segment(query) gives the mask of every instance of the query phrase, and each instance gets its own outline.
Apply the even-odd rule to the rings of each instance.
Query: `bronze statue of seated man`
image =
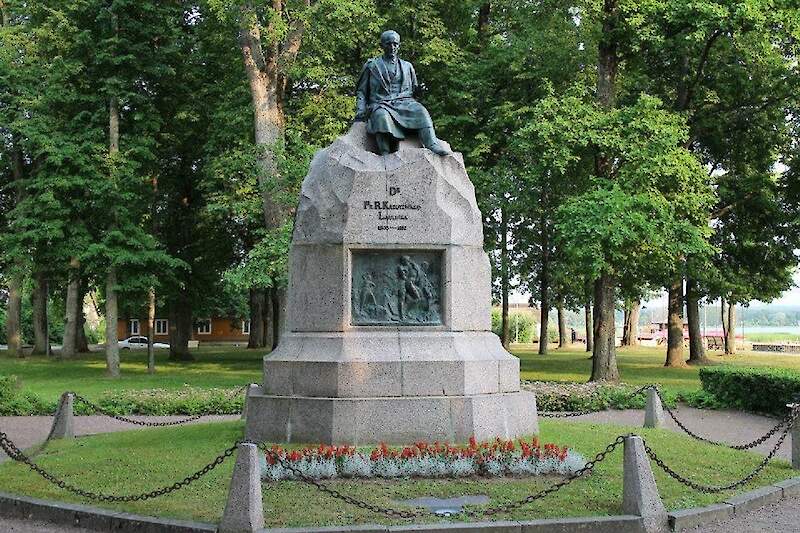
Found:
[[[368,60],[362,70],[357,87],[357,98],[356,121],[367,121],[367,132],[374,135],[380,154],[385,155],[395,151],[398,141],[405,138],[408,133],[417,132],[424,147],[439,155],[447,155],[451,153],[436,137],[432,121],[426,108],[413,98],[419,88],[413,64],[399,58],[397,54],[400,46],[400,37],[397,32],[391,30],[381,33],[381,45],[385,55]]]

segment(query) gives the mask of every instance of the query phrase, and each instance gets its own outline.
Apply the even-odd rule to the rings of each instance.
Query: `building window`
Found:
[[[133,319],[129,320],[129,325],[130,335],[139,335],[140,333],[140,324],[138,319]]]
[[[211,334],[211,319],[202,319],[198,320],[197,331],[198,334]]]
[[[155,319],[155,335],[166,335],[168,332],[168,319]]]
[[[242,323],[242,333],[245,334],[249,334],[250,332],[250,320],[243,320]]]

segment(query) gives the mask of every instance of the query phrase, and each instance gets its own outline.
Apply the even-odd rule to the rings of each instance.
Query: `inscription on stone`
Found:
[[[421,209],[421,206],[412,202],[408,202],[393,200],[375,200],[363,200],[363,210],[377,212],[377,216],[378,222],[377,229],[381,231],[395,230],[402,231],[407,231],[407,222],[410,214]],[[392,186],[387,188],[389,196],[395,196],[401,192],[399,187]]]
[[[407,251],[381,250],[377,251],[353,251],[352,256],[351,325],[441,325],[442,259],[442,251]]]

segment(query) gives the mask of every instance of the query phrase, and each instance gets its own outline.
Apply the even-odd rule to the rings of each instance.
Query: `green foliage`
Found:
[[[538,323],[530,313],[520,312],[515,313],[509,313],[510,333],[512,342],[527,343],[534,342],[539,336]],[[499,336],[501,336],[502,330],[502,321],[501,312],[498,308],[493,308],[491,313],[492,323],[492,331]],[[557,340],[557,331],[555,337]]]
[[[782,415],[787,414],[786,404],[800,402],[800,371],[777,368],[756,368],[721,366],[700,369],[700,379],[704,391],[714,396],[719,404],[744,410]]]
[[[604,385],[592,391],[587,391],[583,389],[579,389],[564,391],[536,391],[537,408],[541,411],[601,411],[609,409],[643,409],[645,405],[645,395],[641,394],[630,397],[637,387],[626,385]],[[675,407],[680,396],[672,391],[664,391],[665,404],[671,407]]]

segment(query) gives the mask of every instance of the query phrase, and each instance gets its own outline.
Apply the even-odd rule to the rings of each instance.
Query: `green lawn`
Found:
[[[228,422],[100,435],[53,443],[37,460],[39,464],[76,485],[90,490],[118,494],[142,492],[173,483],[205,465],[241,435],[241,422]],[[702,483],[725,484],[740,478],[752,470],[762,459],[758,455],[704,444],[668,431],[583,423],[541,420],[542,441],[571,446],[586,457],[592,457],[618,435],[633,432],[642,435],[663,459],[680,472]],[[218,523],[224,506],[234,460],[230,459],[198,482],[173,494],[148,501],[123,504],[99,504],[78,498],[53,486],[21,464],[7,463],[0,465],[0,484],[4,491],[55,500],[89,503],[123,511]],[[397,506],[396,500],[425,496],[446,497],[469,494],[486,494],[494,505],[522,498],[552,483],[554,478],[520,478],[490,479],[476,478],[461,481],[427,480],[385,481],[336,481],[331,483],[346,494],[382,505]],[[490,519],[530,519],[551,517],[620,514],[622,493],[622,446],[600,463],[591,477],[580,480],[539,502],[511,514],[494,516]],[[269,526],[300,526],[387,522],[385,518],[331,499],[302,483],[289,481],[263,485],[265,515]],[[659,471],[655,472],[659,489],[667,507],[673,509],[703,505],[723,500],[732,494],[704,495],[684,487]],[[791,477],[797,473],[785,461],[775,461],[753,482],[741,491]]]
[[[261,382],[263,350],[249,350],[241,348],[217,348],[211,347],[192,351],[196,358],[194,362],[171,362],[167,360],[167,351],[156,351],[156,374],[147,374],[147,351],[125,351],[121,353],[121,379],[110,379],[105,374],[105,361],[103,353],[82,354],[74,359],[68,360],[49,359],[37,356],[20,359],[0,358],[0,375],[16,375],[23,389],[34,392],[45,400],[55,401],[64,391],[71,390],[90,398],[95,398],[103,392],[113,390],[178,389],[186,385],[202,388],[231,388],[251,382]]]
[[[23,359],[0,358],[0,375],[17,375],[23,389],[34,392],[44,399],[54,402],[63,391],[73,390],[92,399],[109,390],[179,389],[187,385],[202,388],[231,388],[251,382],[260,382],[262,378],[262,359],[264,351],[239,348],[209,348],[194,351],[197,361],[188,363],[169,362],[165,351],[157,351],[156,374],[150,376],[146,371],[146,353],[137,351],[122,352],[122,379],[114,380],[105,376],[105,361],[102,353],[85,354],[73,360],[63,361],[41,357],[30,357]],[[622,380],[631,385],[658,383],[671,391],[686,391],[700,389],[697,368],[663,368],[664,348],[636,347],[618,349],[618,363]],[[560,350],[552,347],[547,356],[538,356],[535,345],[512,345],[511,351],[521,359],[521,378],[530,380],[586,382],[590,374],[591,362],[581,347]],[[710,357],[717,363],[751,366],[768,366],[800,369],[800,356],[745,352],[735,356],[722,357],[718,352],[711,352]]]
[[[673,391],[687,391],[699,389],[698,367],[676,368],[667,368],[663,366],[665,358],[665,347],[626,347],[618,348],[617,361],[622,381],[632,385],[642,385],[650,383],[659,383],[663,388]],[[511,351],[521,359],[521,379],[542,381],[581,382],[587,381],[591,373],[591,361],[582,346],[562,349],[551,348],[549,354],[542,356],[537,354],[538,345],[520,344],[511,346]],[[761,366],[790,368],[800,370],[800,355],[776,355],[759,352],[742,352],[734,356],[724,356],[719,352],[708,352],[709,356],[715,363],[757,367]]]

